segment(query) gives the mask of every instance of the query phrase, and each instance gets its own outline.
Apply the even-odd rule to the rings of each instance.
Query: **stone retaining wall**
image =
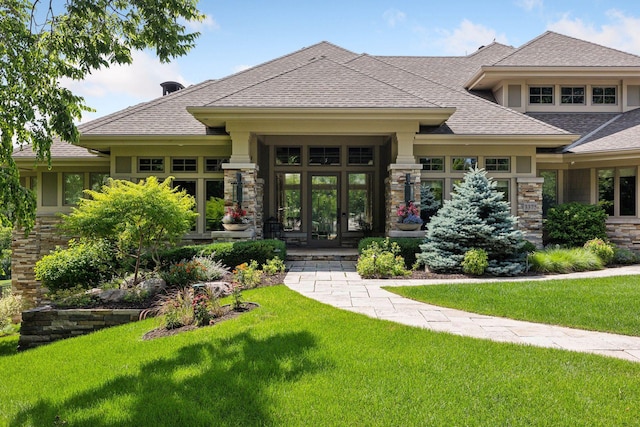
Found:
[[[62,339],[83,335],[105,328],[125,324],[139,320],[141,309],[79,309],[57,310],[47,306],[22,312],[22,322],[18,347],[20,351],[35,347]]]

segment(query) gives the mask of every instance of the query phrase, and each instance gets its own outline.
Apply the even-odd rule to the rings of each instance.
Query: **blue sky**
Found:
[[[138,103],[148,101],[161,95],[160,82],[174,80],[189,86],[207,79],[217,79],[324,40],[356,52],[378,55],[415,55],[420,56],[465,55],[494,40],[517,47],[548,30],[555,31],[640,55],[640,3],[636,0],[507,0],[390,1],[328,0],[318,1],[200,0],[199,9],[207,15],[206,22],[188,25],[202,33],[195,48],[188,55],[168,64],[160,64],[151,52],[136,52],[131,66],[97,71],[84,82],[63,82],[76,93],[83,96],[97,112],[84,114],[83,122],[108,114]]]

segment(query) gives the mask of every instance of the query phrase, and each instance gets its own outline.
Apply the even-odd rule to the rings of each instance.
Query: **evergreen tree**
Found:
[[[428,225],[426,241],[420,247],[422,252],[417,255],[417,261],[435,272],[461,272],[465,253],[471,249],[484,249],[489,259],[488,273],[496,275],[515,275],[524,271],[524,259],[526,255],[521,249],[524,243],[523,234],[517,227],[517,218],[511,215],[509,203],[503,200],[503,193],[497,191],[495,182],[486,176],[486,170],[474,168],[465,175],[463,182],[456,186],[451,200],[447,200]]]
[[[436,199],[433,190],[430,186],[426,185],[421,187],[420,214],[421,218],[426,224],[436,214],[441,205],[440,201]]]

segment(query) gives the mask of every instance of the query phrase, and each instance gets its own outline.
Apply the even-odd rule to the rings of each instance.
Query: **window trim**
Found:
[[[465,159],[465,165],[467,159],[471,159],[472,160],[472,164],[470,168],[475,167],[477,167],[478,163],[478,156],[451,156],[451,163],[450,161],[451,168],[451,172],[458,173],[464,173],[468,172],[469,168],[465,168],[461,169],[457,169],[454,167],[454,163],[456,159]]]
[[[529,95],[528,100],[528,105],[555,105],[555,88],[552,84],[551,86],[547,85],[530,85],[528,92]],[[541,89],[551,89],[551,94],[543,94]],[[543,102],[543,98],[548,96],[552,97],[550,102]],[[540,94],[533,94],[531,89],[540,89]],[[531,102],[532,97],[537,97],[541,102]]]
[[[62,206],[77,206],[77,200],[73,202],[69,202],[67,199],[67,188],[66,175],[77,175],[81,177],[82,183],[82,189],[80,193],[80,197],[78,199],[82,198],[83,192],[86,187],[86,181],[84,172],[62,172]]]
[[[198,173],[198,157],[171,157],[171,173]],[[182,161],[182,170],[176,169],[176,161]],[[194,169],[187,169],[187,166],[192,166],[191,164],[192,160]],[[189,161],[189,164],[186,163]]]
[[[586,86],[560,86],[560,105],[586,105]],[[562,91],[566,89],[571,89],[571,95],[565,95]],[[582,89],[582,95],[577,95],[573,92],[577,89]],[[574,98],[578,97],[582,97],[582,102],[574,102]],[[571,102],[565,102],[565,97],[571,98]]]
[[[165,157],[137,157],[137,165],[138,173],[145,173],[164,172],[165,168]],[[160,160],[161,169],[154,169],[154,160]],[[142,161],[149,161],[149,169],[147,170],[143,169]]]
[[[274,159],[273,161],[275,166],[302,166],[303,151],[301,146],[288,146],[274,146]],[[284,163],[278,161],[278,150],[282,150],[286,149],[288,154],[290,154],[291,150],[297,150],[298,151],[297,155],[298,161],[292,163],[288,162]],[[287,157],[291,158],[291,154]]]
[[[446,162],[445,160],[445,156],[430,156],[426,157],[419,157],[418,161],[422,166],[422,171],[430,173],[440,173],[445,172],[445,166]],[[439,160],[441,169],[434,169],[434,166],[438,166],[437,163],[435,164],[432,163],[433,160]]]
[[[591,104],[595,106],[614,106],[618,105],[618,87],[614,85],[604,85],[600,86],[591,86]],[[605,98],[613,96],[615,103],[606,103]],[[614,89],[614,95],[608,95],[605,93],[607,89]],[[594,93],[596,89],[602,89],[602,95],[597,95]],[[602,102],[595,102],[596,97],[602,98]]]
[[[498,157],[485,157],[484,160],[485,166],[485,170],[489,172],[502,173],[511,173],[511,158],[508,156],[500,156]],[[499,169],[500,164],[499,164],[498,160],[506,160],[506,170],[502,169]],[[497,167],[494,169],[490,169],[487,161],[494,160],[497,162],[493,166]]]

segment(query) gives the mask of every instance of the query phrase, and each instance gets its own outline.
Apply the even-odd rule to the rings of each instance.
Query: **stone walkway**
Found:
[[[439,280],[366,280],[357,275],[354,261],[288,261],[289,271],[284,280],[287,286],[303,295],[335,307],[364,314],[372,317],[443,332],[501,342],[517,343],[604,355],[640,363],[640,338],[599,332],[594,332],[475,314],[413,301],[383,290],[381,286],[409,286],[444,283],[465,283],[487,281],[482,279]],[[563,275],[562,278],[580,278],[640,274],[640,265],[590,272]],[[494,279],[490,280],[549,280],[559,276],[541,276],[537,277]]]

